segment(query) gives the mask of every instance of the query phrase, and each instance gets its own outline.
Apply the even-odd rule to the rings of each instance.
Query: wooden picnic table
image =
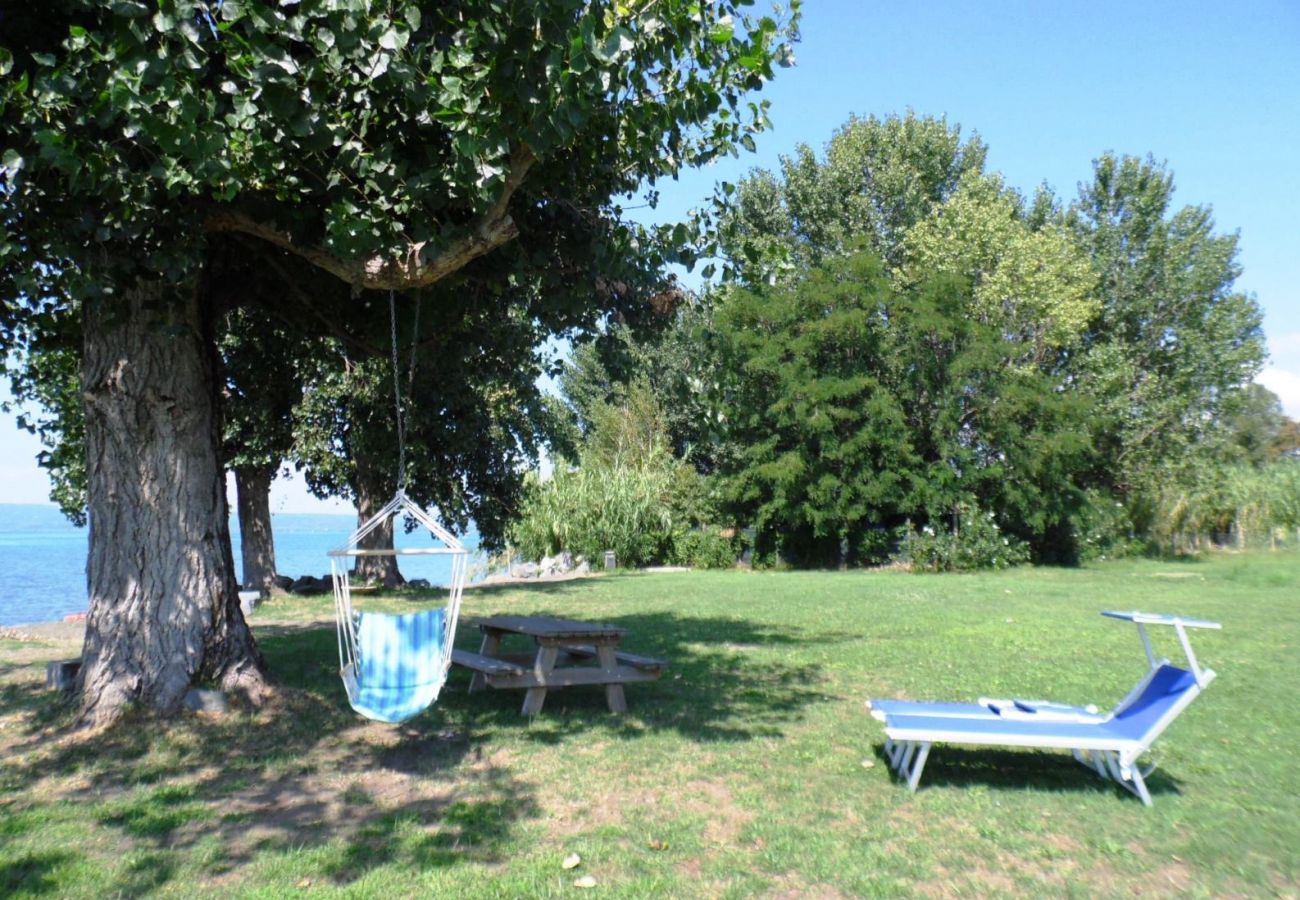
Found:
[[[485,687],[527,689],[522,709],[524,716],[540,713],[548,690],[577,685],[604,685],[610,711],[622,713],[627,710],[623,687],[624,683],[656,680],[667,665],[665,661],[618,651],[618,645],[626,633],[624,629],[613,626],[540,616],[497,616],[477,621],[484,638],[479,653],[453,650],[452,663],[474,671],[469,690],[473,692]],[[510,657],[501,653],[502,640],[509,635],[523,635],[533,639],[536,649],[531,658]]]

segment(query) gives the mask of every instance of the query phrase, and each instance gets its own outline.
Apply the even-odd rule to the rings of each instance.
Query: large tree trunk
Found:
[[[356,474],[354,489],[358,514],[358,525],[367,521],[384,507],[392,497],[392,490],[382,476],[358,454],[354,459]],[[385,588],[394,588],[405,584],[405,579],[401,574],[395,556],[357,556],[352,577],[359,581],[383,584]],[[359,546],[364,549],[378,549],[391,550],[393,546],[393,519],[389,519],[360,542]]]
[[[276,585],[276,566],[269,498],[270,486],[276,471],[275,466],[249,466],[235,469],[238,516],[240,529],[243,587],[248,590],[258,590],[265,597],[284,592]]]
[[[164,713],[175,712],[191,685],[204,680],[259,700],[265,689],[264,663],[240,610],[230,542],[224,478],[218,455],[220,441],[211,319],[197,293],[186,295],[159,283],[143,283],[113,297],[87,300],[84,307],[85,340],[82,364],[90,530],[87,574],[90,605],[79,680],[83,724],[105,724],[133,703]]]

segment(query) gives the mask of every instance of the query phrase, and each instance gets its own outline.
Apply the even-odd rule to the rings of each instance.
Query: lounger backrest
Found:
[[[1200,691],[1195,676],[1190,672],[1172,665],[1166,664],[1159,667],[1147,683],[1145,689],[1114,717],[1109,724],[1111,730],[1125,738],[1136,741],[1148,747]]]

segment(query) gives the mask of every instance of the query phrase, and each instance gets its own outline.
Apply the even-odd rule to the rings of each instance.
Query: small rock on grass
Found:
[[[183,705],[190,710],[203,713],[225,713],[227,709],[227,700],[222,691],[194,688],[187,692],[183,700]]]
[[[580,856],[576,853],[571,853],[562,861],[562,869],[569,870],[575,868],[580,864],[581,860]]]
[[[574,886],[581,888],[594,888],[597,883],[594,877],[588,875],[580,877],[574,881]]]

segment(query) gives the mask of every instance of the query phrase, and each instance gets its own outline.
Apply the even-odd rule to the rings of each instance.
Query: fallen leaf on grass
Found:
[[[861,763],[862,767],[868,769],[874,768],[876,764],[874,760],[868,759],[864,759]]]
[[[666,850],[668,846],[667,842],[659,839],[651,839],[648,844],[649,849],[656,851]]]
[[[579,878],[574,881],[574,886],[581,888],[592,888],[596,886],[596,879],[588,874]]]
[[[575,868],[581,863],[581,857],[576,853],[571,853],[562,861],[562,869],[569,870]]]
[[[296,886],[299,888],[306,888],[310,887],[313,883],[312,879],[304,878],[298,882]]]

